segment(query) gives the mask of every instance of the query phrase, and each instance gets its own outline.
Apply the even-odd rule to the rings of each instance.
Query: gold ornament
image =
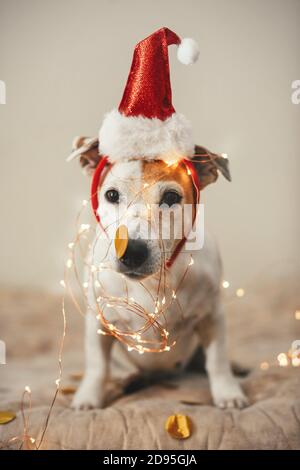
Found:
[[[6,424],[12,421],[16,418],[16,414],[15,413],[11,411],[6,411],[0,411],[0,424]]]
[[[190,419],[188,416],[179,414],[175,414],[168,417],[165,424],[165,429],[173,438],[178,439],[185,439],[191,436],[192,424]]]
[[[66,387],[61,387],[59,390],[61,394],[66,395],[70,395],[75,393],[76,391],[76,387],[72,386],[64,386]]]
[[[116,231],[115,238],[115,242],[114,240],[115,246],[116,254],[119,260],[123,256],[127,248],[128,244],[128,230],[126,226],[124,225],[120,225]]]

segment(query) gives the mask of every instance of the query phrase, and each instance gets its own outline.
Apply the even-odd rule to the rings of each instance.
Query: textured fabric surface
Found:
[[[230,356],[236,362],[251,369],[250,375],[240,380],[252,404],[245,410],[219,410],[212,405],[206,376],[198,372],[190,372],[179,378],[166,380],[126,396],[120,396],[107,409],[75,412],[68,407],[72,396],[60,394],[53,410],[42,448],[53,449],[286,449],[300,449],[300,367],[277,367],[277,353],[288,351],[293,340],[300,339],[300,322],[295,319],[294,312],[299,306],[298,278],[293,274],[291,278],[275,280],[270,284],[257,282],[260,288],[248,286],[245,297],[237,299],[226,293],[226,299]],[[50,294],[1,291],[0,337],[7,343],[7,365],[0,365],[0,408],[18,411],[24,386],[29,385],[32,390],[33,407],[30,418],[30,434],[38,439],[44,427],[45,420],[55,388],[55,380],[58,376],[57,357],[62,323],[59,298]],[[62,386],[79,386],[74,373],[82,370],[83,359],[82,348],[82,318],[69,308],[68,329],[63,360],[64,368]],[[191,437],[184,441],[173,440],[164,429],[166,417],[175,413],[184,413],[192,419],[193,431]],[[8,444],[11,438],[22,434],[22,420],[19,412],[17,418],[9,424],[0,426],[0,439],[2,448],[16,448],[16,444]],[[264,372],[259,366],[262,361],[270,362],[270,368]]]

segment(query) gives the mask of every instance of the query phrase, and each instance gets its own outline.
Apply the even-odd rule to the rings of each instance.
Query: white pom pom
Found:
[[[178,48],[177,53],[177,57],[180,62],[186,65],[188,65],[192,64],[196,62],[198,58],[200,53],[198,45],[194,39],[190,38],[183,38]]]

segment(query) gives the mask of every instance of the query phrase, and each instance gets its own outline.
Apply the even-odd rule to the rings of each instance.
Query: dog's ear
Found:
[[[79,158],[80,164],[85,174],[91,175],[94,171],[102,157],[99,153],[98,146],[99,148],[99,143],[98,138],[81,137],[77,137],[73,140],[72,147],[72,152],[67,159],[67,161],[71,161],[75,158]]]
[[[194,151],[194,155],[192,159],[199,178],[200,184],[200,189],[202,189],[209,184],[215,182],[218,177],[219,170],[225,178],[229,181],[231,181],[231,177],[229,169],[229,162],[227,157],[223,155],[213,153],[203,147],[196,145]]]

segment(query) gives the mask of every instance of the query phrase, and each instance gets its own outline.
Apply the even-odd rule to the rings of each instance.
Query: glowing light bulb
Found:
[[[71,268],[73,264],[72,259],[68,259],[66,263],[67,268]]]
[[[239,297],[243,297],[245,294],[245,292],[243,288],[238,288],[236,291],[236,296]]]
[[[84,207],[87,206],[88,202],[85,198],[82,202],[82,206]]]
[[[292,365],[295,367],[299,367],[300,365],[300,358],[298,357],[293,357],[292,360]]]
[[[106,335],[106,331],[105,333],[102,329],[97,329],[97,334],[104,335]]]
[[[269,368],[269,363],[265,361],[266,362],[262,362],[260,365],[260,369],[263,370],[268,370]]]
[[[164,351],[170,351],[170,346],[165,346]]]
[[[170,155],[164,159],[165,162],[168,167],[170,167],[176,164],[177,166],[178,162],[178,158],[175,157],[173,153],[172,155]]]
[[[64,289],[66,286],[65,281],[64,280],[60,280],[60,284]]]
[[[146,188],[150,185],[148,183],[144,183],[143,187]]]
[[[108,325],[109,330],[114,331],[115,330],[115,326],[111,324]]]
[[[225,289],[229,288],[230,284],[229,281],[224,280],[222,283],[223,288]]]
[[[91,265],[91,267],[90,268],[92,273],[93,273],[97,271],[97,267],[95,265]]]
[[[75,244],[74,242],[70,242],[68,245],[69,250],[70,249],[73,249]]]
[[[57,379],[56,379],[55,383],[57,387],[61,384],[60,383],[61,379],[59,378]]]
[[[300,310],[296,310],[295,313],[295,318],[296,320],[300,320]]]
[[[84,288],[87,289],[89,285],[88,282],[84,282],[83,285]]]
[[[30,437],[30,441],[31,443],[35,443],[36,440],[34,439],[36,438]]]
[[[80,227],[80,233],[82,233],[89,230],[90,229],[90,225],[88,224],[81,224]]]
[[[129,352],[133,350],[134,349],[130,346],[127,347],[127,348]]]
[[[25,386],[24,390],[26,390],[24,391],[30,394],[31,392],[31,390],[29,386],[27,386],[29,385]]]
[[[288,358],[286,354],[284,353],[280,353],[277,357],[278,362],[280,367],[284,367],[288,366]]]

